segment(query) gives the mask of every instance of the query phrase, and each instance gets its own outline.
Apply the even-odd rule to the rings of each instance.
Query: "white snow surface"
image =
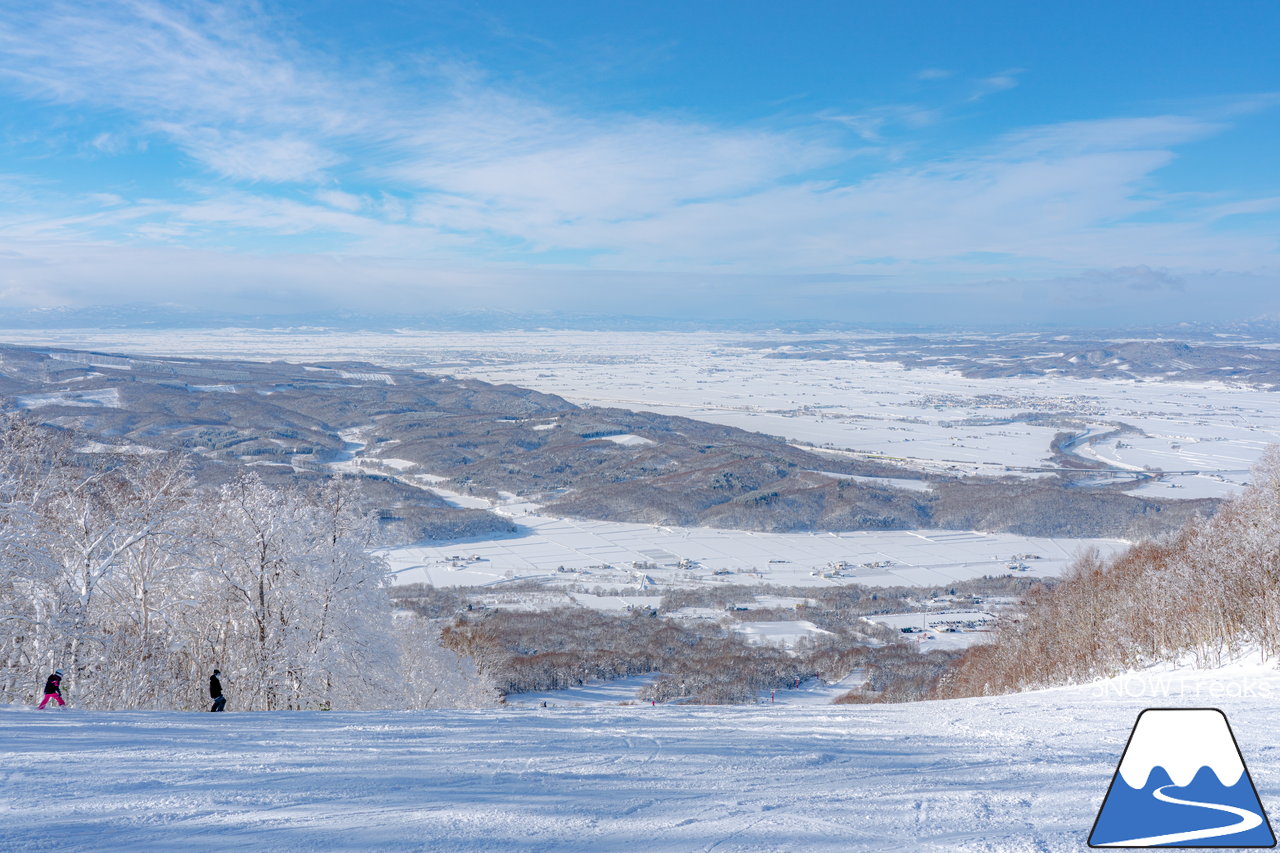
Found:
[[[75,449],[79,453],[108,453],[141,456],[162,453],[160,449],[137,444],[123,445],[117,445],[107,444],[95,441],[87,443]]]
[[[733,626],[733,630],[742,635],[747,642],[754,645],[770,645],[788,649],[794,648],[803,640],[807,638],[816,639],[823,635],[828,635],[832,632],[819,628],[806,620],[792,620],[790,621],[763,621],[738,623]]]
[[[1220,707],[1228,715],[1263,804],[1274,814],[1280,797],[1280,724],[1274,712],[1280,673],[1260,667],[1207,672],[1174,672],[1011,696],[884,706],[759,705],[738,707],[614,706],[457,711],[225,713],[37,711],[0,707],[0,850],[54,847],[64,851],[605,851],[875,851],[990,853],[1081,851],[1138,713],[1146,707]]]
[[[63,391],[21,396],[14,398],[18,408],[34,409],[46,406],[95,407],[121,408],[119,389],[112,388],[89,391]]]
[[[599,440],[605,440],[619,445],[632,447],[652,445],[656,443],[653,440],[633,434],[624,434],[620,435],[601,436]]]
[[[1113,555],[1128,545],[1115,539],[1053,539],[957,530],[865,531],[834,533],[769,533],[708,528],[686,528],[553,517],[515,511],[511,506],[496,506],[497,511],[514,516],[523,529],[520,535],[455,543],[410,545],[385,549],[395,583],[430,583],[436,586],[483,586],[515,579],[539,578],[568,583],[653,583],[683,586],[717,583],[757,584],[762,583],[826,586],[853,583],[876,586],[948,584],[985,575],[1006,575],[1015,554],[1033,553],[1040,558],[1025,563],[1027,576],[1056,576],[1087,547],[1095,547],[1104,555]],[[492,507],[486,501],[453,498],[454,503]],[[461,555],[482,557],[483,563],[451,560]],[[631,564],[647,564],[642,582]],[[694,568],[678,568],[681,559],[693,561]],[[560,566],[573,573],[558,573]]]
[[[573,708],[651,704],[640,695],[658,676],[657,672],[605,681],[588,681],[582,685],[549,691],[508,694],[505,701],[510,707],[541,707],[544,702],[548,708]],[[835,699],[866,684],[866,671],[857,669],[843,679],[830,683],[817,678],[806,679],[799,687],[763,692],[757,697],[757,702],[779,705],[817,705],[830,706]]]
[[[636,705],[642,702],[638,694],[658,677],[657,672],[602,681],[588,681],[581,685],[558,690],[540,691],[506,695],[505,701],[509,707],[532,707],[545,705],[552,708],[571,708]]]

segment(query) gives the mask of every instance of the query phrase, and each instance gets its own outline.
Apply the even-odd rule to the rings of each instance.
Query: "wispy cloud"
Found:
[[[843,113],[827,112],[820,114],[820,118],[846,127],[869,143],[883,143],[891,130],[903,129],[913,131],[933,125],[941,119],[942,110],[916,105],[903,104],[878,106],[858,113]]]
[[[186,128],[168,127],[169,133],[189,154],[219,175],[237,180],[280,182],[310,182],[323,180],[326,176],[325,170],[344,162],[345,157],[310,140],[287,134],[275,138],[238,131],[228,132],[211,128]]]
[[[60,191],[24,183],[19,202],[0,214],[0,248],[14,253],[2,283],[7,293],[53,288],[69,300],[92,298],[94,280],[118,288],[160,287],[157,271],[184,269],[183,280],[222,294],[221,275],[333,286],[360,265],[361,300],[410,288],[484,295],[518,289],[577,295],[591,288],[554,282],[721,280],[723,295],[756,274],[794,287],[798,276],[835,275],[836,287],[856,288],[867,274],[903,282],[991,279],[1010,274],[1044,282],[1090,270],[1119,270],[1129,290],[1167,291],[1184,269],[1278,267],[1274,241],[1267,233],[1214,229],[1223,218],[1267,214],[1276,208],[1272,198],[1174,198],[1159,191],[1158,176],[1184,145],[1231,129],[1225,110],[1057,123],[1025,128],[927,157],[903,144],[972,104],[1018,84],[1020,68],[950,83],[952,104],[886,104],[822,112],[810,122],[729,124],[674,114],[582,110],[495,84],[469,63],[415,56],[412,75],[392,62],[355,73],[340,60],[281,37],[266,8],[251,3],[131,2],[47,3],[0,17],[0,77],[27,98],[111,116],[111,129],[94,128],[84,143],[103,157],[168,144],[200,167],[186,170],[170,195]],[[953,73],[928,67],[914,76],[939,81]]]
[[[310,65],[297,47],[270,36],[270,17],[255,3],[76,2],[54,2],[6,10],[0,24],[0,76],[30,95],[64,105],[93,107],[132,116],[138,130],[165,135],[215,172],[253,179],[296,179],[299,171],[284,169],[281,160],[291,152],[311,164],[332,159],[319,153],[319,145],[283,135],[287,129],[299,128],[320,138],[361,132],[362,115],[349,107],[365,93]],[[260,155],[266,161],[262,169],[237,170],[237,164]],[[118,134],[99,134],[100,142],[113,145]]]
[[[6,57],[2,73],[27,89],[63,103],[92,103],[154,117],[213,117],[220,121],[315,125],[332,130],[345,126],[352,116],[338,105],[349,91],[334,91],[334,78],[309,69],[301,50],[278,37],[267,12],[255,3],[154,2],[150,0],[69,2],[54,0],[36,5],[11,5],[0,24],[0,41]]]
[[[1019,85],[1019,75],[1025,73],[1025,69],[1013,68],[983,78],[978,81],[969,97],[969,101],[979,101],[997,93],[1013,89]]]
[[[357,195],[337,190],[320,190],[315,193],[315,198],[323,204],[350,212],[358,211],[367,205],[367,200]]]
[[[1104,152],[1144,150],[1166,150],[1215,135],[1229,128],[1225,123],[1189,115],[1160,115],[1066,122],[1028,128],[1006,134],[997,141],[994,151],[995,156],[1022,158],[1054,158]]]

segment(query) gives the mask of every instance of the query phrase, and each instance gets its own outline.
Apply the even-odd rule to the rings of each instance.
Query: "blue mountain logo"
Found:
[[[1217,709],[1148,709],[1140,712],[1089,838],[1089,847],[1271,848],[1277,843],[1224,713]]]

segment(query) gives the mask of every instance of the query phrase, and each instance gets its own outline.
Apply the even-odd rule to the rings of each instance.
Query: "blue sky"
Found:
[[[1280,6],[1269,2],[807,2],[537,2],[183,2],[0,3],[0,307],[155,303],[230,311],[350,310],[423,313],[485,308],[704,318],[1115,324],[1280,316],[1280,64],[1274,46]]]

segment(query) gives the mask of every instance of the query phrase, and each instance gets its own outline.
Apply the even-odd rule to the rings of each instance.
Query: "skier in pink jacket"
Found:
[[[37,707],[42,710],[51,698],[55,700],[59,706],[66,706],[60,691],[60,684],[63,673],[61,669],[57,669],[54,673],[49,676],[46,682],[43,699]]]

